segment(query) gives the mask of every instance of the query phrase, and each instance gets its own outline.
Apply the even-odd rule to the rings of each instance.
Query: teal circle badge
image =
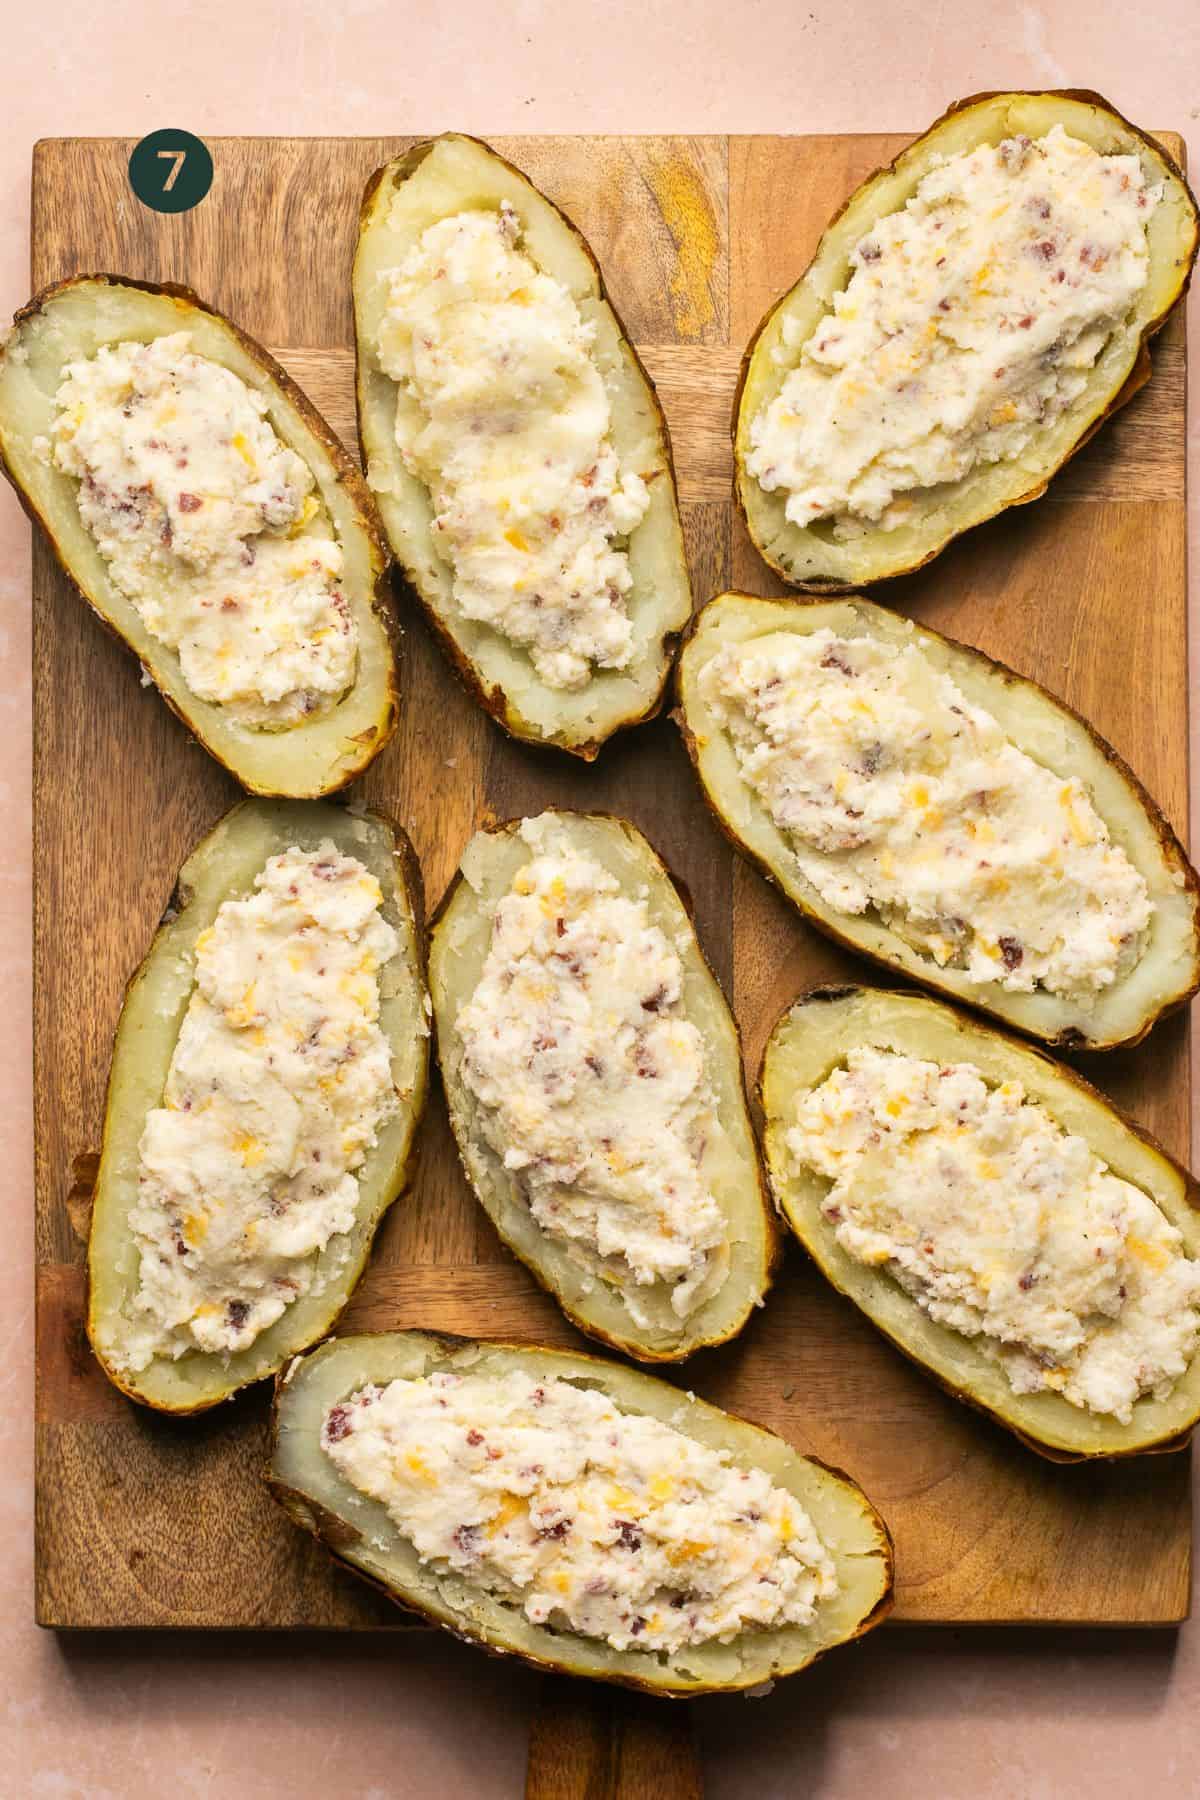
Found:
[[[208,148],[199,138],[184,130],[164,129],[150,133],[138,143],[131,154],[128,167],[129,181],[136,196],[147,207],[162,213],[177,213],[189,210],[205,198],[212,184],[213,162]]]

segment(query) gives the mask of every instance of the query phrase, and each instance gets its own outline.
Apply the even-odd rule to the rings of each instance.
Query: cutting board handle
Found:
[[[531,1727],[525,1800],[702,1800],[703,1785],[689,1704],[547,1675],[542,1681],[536,1713]]]

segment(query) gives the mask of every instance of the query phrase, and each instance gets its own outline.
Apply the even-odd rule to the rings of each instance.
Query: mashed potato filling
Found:
[[[141,1264],[126,1365],[138,1371],[155,1356],[176,1358],[194,1350],[228,1355],[247,1349],[296,1299],[323,1286],[316,1260],[334,1236],[351,1231],[360,1195],[356,1173],[396,1104],[388,1044],[379,1026],[380,970],[399,950],[398,936],[380,913],[382,890],[364,865],[326,842],[316,852],[292,848],[268,859],[249,898],[226,901],[195,944],[195,985],[171,1061],[161,1105],[148,1114],[140,1146],[138,1197],[129,1217]]]
[[[785,493],[787,519],[802,527],[832,518],[836,535],[852,537],[868,523],[890,529],[906,522],[914,492],[958,481],[980,465],[1014,460],[1078,399],[1109,336],[1129,313],[1148,277],[1147,226],[1163,189],[1149,185],[1137,155],[1102,155],[1057,125],[1043,138],[1015,137],[937,162],[902,210],[880,218],[852,252],[850,278],[819,325],[800,346],[797,326],[784,325],[781,357],[796,364],[751,424],[747,469],[765,490]]]
[[[1014,1080],[992,1087],[970,1062],[939,1066],[888,1050],[860,1046],[821,1085],[800,1094],[786,1142],[796,1165],[831,1182],[821,1208],[841,1247],[858,1262],[885,1269],[932,1319],[976,1341],[1002,1366],[1015,1393],[1058,1392],[1073,1405],[1129,1423],[1135,1402],[1146,1393],[1163,1400],[1187,1369],[1200,1335],[1200,1264],[1183,1255],[1181,1235],[1144,1191],[1119,1178]]]
[[[672,1652],[750,1630],[808,1624],[838,1586],[832,1560],[800,1504],[761,1470],[740,1468],[730,1458],[655,1418],[621,1411],[602,1393],[559,1378],[538,1381],[523,1370],[500,1375],[440,1373],[364,1389],[326,1414],[322,1448],[349,1484],[380,1502],[423,1560],[521,1608],[530,1621],[605,1641],[614,1648]]]
[[[700,677],[704,697],[730,732],[741,774],[787,839],[797,867],[825,902],[845,914],[860,915],[871,909],[918,952],[980,984],[993,982],[1012,992],[1042,989],[1087,1003],[1125,973],[1139,957],[1153,909],[1144,878],[1114,843],[1081,782],[1054,775],[1012,744],[995,718],[966,698],[949,676],[933,667],[915,642],[902,646],[820,630],[810,633],[778,632],[725,648],[712,658]]]
[[[399,267],[386,273],[387,307],[378,347],[382,369],[398,383],[396,438],[406,467],[428,489],[433,507],[435,544],[453,571],[455,600],[467,618],[480,621],[527,650],[540,679],[553,688],[580,689],[597,669],[624,669],[633,654],[633,632],[625,599],[634,583],[623,542],[645,515],[650,498],[640,473],[623,465],[610,437],[611,403],[592,349],[594,332],[566,287],[538,267],[524,249],[519,216],[505,203],[497,210],[468,210],[430,225]]]
[[[705,1178],[705,1154],[720,1129],[700,1032],[684,1015],[681,951],[648,916],[646,896],[624,896],[616,879],[541,820],[526,820],[520,830],[535,856],[518,871],[495,911],[491,944],[479,984],[456,1018],[464,1084],[479,1106],[482,1137],[517,1182],[539,1228],[566,1246],[578,1262],[618,1288],[635,1321],[647,1322],[635,1289],[666,1283],[674,1313],[684,1318],[721,1285],[729,1269],[727,1222]]]
[[[151,634],[178,655],[188,690],[249,725],[286,729],[334,702],[354,683],[357,629],[340,584],[344,557],[315,495],[312,471],[276,434],[267,416],[267,400],[227,368],[190,350],[187,332],[102,347],[94,357],[70,364],[56,396],[57,412],[45,451],[55,467],[78,481],[78,508],[117,588],[129,599]]]

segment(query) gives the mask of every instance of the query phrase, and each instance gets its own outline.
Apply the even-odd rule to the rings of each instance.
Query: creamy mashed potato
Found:
[[[516,1179],[538,1225],[588,1269],[617,1286],[636,1322],[645,1322],[637,1291],[665,1283],[676,1315],[686,1317],[724,1281],[729,1267],[728,1226],[705,1176],[705,1153],[719,1129],[701,1034],[684,1016],[682,951],[649,919],[645,896],[622,894],[614,877],[579,851],[547,820],[526,820],[520,833],[536,854],[520,869],[495,911],[491,944],[480,980],[456,1019],[464,1084],[479,1106],[481,1136]]]
[[[1165,1399],[1192,1360],[1200,1333],[1200,1264],[1184,1256],[1180,1234],[1146,1193],[1114,1175],[1081,1138],[1069,1134],[1014,1080],[991,1086],[972,1063],[939,1064],[872,1047],[859,1047],[820,1084],[797,1095],[786,1144],[796,1166],[831,1182],[821,1210],[842,1248],[859,1262],[885,1270],[934,1320],[966,1336],[999,1361],[1015,1393],[1057,1392],[1075,1406],[1128,1423],[1141,1395]]]
[[[177,1357],[194,1350],[228,1355],[247,1349],[299,1296],[318,1290],[317,1258],[335,1236],[350,1232],[359,1200],[358,1170],[396,1104],[388,1045],[379,1025],[380,971],[400,948],[396,933],[380,913],[382,890],[364,865],[327,842],[314,852],[292,848],[268,860],[248,898],[226,901],[195,944],[195,986],[170,1064],[161,1105],[148,1114],[140,1146],[137,1202],[129,1215],[141,1269],[122,1366],[139,1371],[155,1356]]]
[[[57,468],[76,480],[79,511],[117,586],[132,603],[151,634],[176,653],[189,691],[250,725],[285,729],[334,703],[354,682],[358,632],[340,584],[344,557],[313,491],[315,481],[305,462],[279,439],[266,415],[266,401],[230,370],[191,351],[184,332],[105,346],[89,359],[69,364],[56,397],[57,411],[49,439],[39,446]]]
[[[996,983],[1012,993],[1044,989],[1087,1004],[1118,979],[1139,959],[1153,910],[1144,878],[1109,834],[1079,780],[1057,777],[1012,744],[997,721],[926,660],[918,643],[899,646],[869,637],[843,637],[825,628],[811,633],[777,632],[718,650],[699,677],[703,696],[730,734],[741,774],[785,836],[798,869],[827,904],[851,916],[873,910],[917,951],[979,983]]]
[[[501,1376],[442,1373],[365,1388],[327,1413],[321,1437],[324,1450],[350,1485],[381,1502],[420,1558],[518,1606],[536,1624],[576,1631],[622,1650],[673,1651],[751,1630],[808,1624],[838,1588],[833,1562],[801,1505],[760,1470],[739,1468],[728,1456],[651,1417],[621,1411],[603,1394],[558,1378],[540,1380],[515,1369]]]
[[[540,269],[523,247],[519,216],[506,204],[499,209],[462,211],[429,227],[398,268],[386,272],[387,302],[378,348],[381,368],[398,384],[396,437],[405,465],[427,488],[434,511],[435,543],[453,570],[455,599],[467,618],[483,622],[527,651],[540,679],[553,688],[578,689],[599,669],[624,669],[634,652],[626,598],[634,582],[623,543],[647,511],[649,492],[639,472],[622,464],[610,436],[610,398],[592,352],[593,333],[566,287]]]
[[[1149,185],[1137,155],[1102,155],[1056,125],[1042,138],[1015,137],[938,162],[903,209],[880,219],[854,250],[850,278],[823,320],[801,345],[785,323],[782,356],[797,363],[752,422],[746,468],[765,490],[786,494],[786,517],[802,528],[829,519],[837,536],[850,538],[870,524],[888,529],[904,523],[916,492],[960,480],[978,465],[1013,460],[1078,398],[1109,335],[1130,311],[1146,281],[1149,267],[1146,228],[1163,190]]]

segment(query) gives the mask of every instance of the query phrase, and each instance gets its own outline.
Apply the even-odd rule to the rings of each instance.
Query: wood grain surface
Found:
[[[96,1370],[83,1337],[78,1190],[97,1145],[110,1048],[124,983],[144,952],[180,862],[236,794],[77,599],[40,542],[35,550],[36,1172],[38,1237],[37,1606],[41,1622],[58,1626],[397,1627],[402,1615],[327,1561],[272,1505],[261,1486],[268,1394],[258,1390],[194,1422],[163,1420],[127,1405]],[[792,1252],[766,1307],[735,1345],[696,1357],[678,1379],[853,1473],[890,1521],[898,1549],[898,1617],[912,1621],[1173,1623],[1187,1612],[1190,1524],[1187,1455],[1089,1469],[1049,1466],[933,1389]],[[730,517],[727,416],[740,350],[765,307],[803,268],[826,217],[900,138],[500,139],[497,145],[572,213],[599,254],[617,304],[660,384],[674,436],[697,602],[729,584],[781,592]],[[886,593],[886,600],[1036,676],[1091,718],[1145,780],[1179,830],[1186,825],[1186,747],[1183,319],[1158,340],[1155,380],[1065,472],[1046,501],[1005,515]],[[125,175],[129,141],[46,140],[34,155],[34,286],[90,268],[187,282],[278,353],[344,433],[353,436],[349,272],[360,192],[369,173],[410,139],[215,141],[213,191],[192,213],[157,216],[133,200]],[[659,721],[612,743],[591,769],[507,741],[467,700],[414,617],[405,616],[405,697],[398,736],[361,786],[408,824],[435,902],[478,818],[565,804],[614,808],[635,820],[692,888],[701,936],[742,1022],[751,1068],[777,1010],[812,979],[868,972],[812,934],[730,850],[706,818],[670,722]],[[499,1242],[465,1189],[436,1089],[422,1131],[419,1179],[384,1231],[345,1328],[421,1325],[567,1344],[579,1340]],[[1187,1065],[1185,1023],[1175,1019],[1134,1052],[1093,1062],[1087,1071],[1179,1153],[1187,1152]],[[656,1759],[662,1750],[632,1727],[623,1755]]]

